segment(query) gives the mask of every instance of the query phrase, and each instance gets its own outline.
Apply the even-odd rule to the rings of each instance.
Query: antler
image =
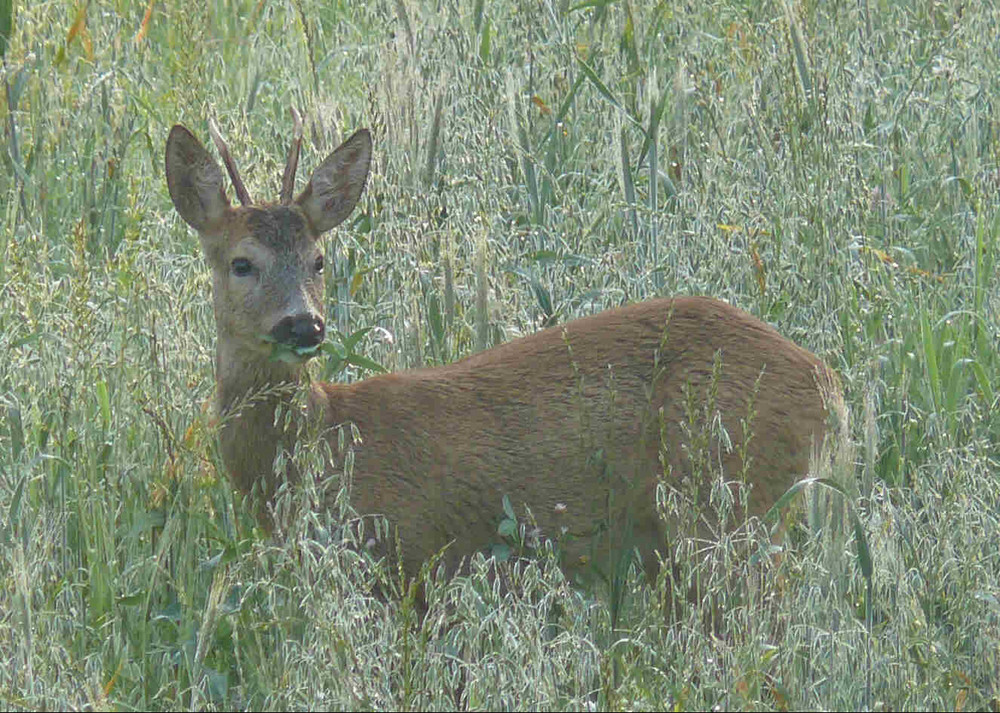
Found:
[[[294,189],[295,177],[303,133],[301,117],[294,105],[291,109],[294,122],[293,137],[289,151],[282,179],[282,185],[280,195],[280,205],[290,205]]]
[[[209,130],[213,140],[222,158],[228,173],[233,183],[237,196],[243,206],[251,205],[252,201],[240,177],[236,167],[225,142],[222,138],[213,119],[209,117]]]

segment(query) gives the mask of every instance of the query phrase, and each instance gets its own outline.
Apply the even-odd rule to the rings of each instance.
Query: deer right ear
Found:
[[[165,169],[169,192],[176,210],[189,225],[201,233],[207,231],[223,217],[230,205],[224,189],[223,176],[218,166],[194,135],[178,123],[171,130],[166,143]]]
[[[360,129],[324,160],[314,172],[308,184],[295,201],[303,210],[317,232],[321,234],[329,230],[344,220],[355,207],[365,186],[370,166],[372,147],[371,135],[367,129]]]

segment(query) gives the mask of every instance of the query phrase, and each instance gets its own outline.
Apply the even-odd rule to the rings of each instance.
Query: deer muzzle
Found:
[[[314,356],[325,337],[325,325],[323,320],[319,315],[306,313],[284,317],[272,329],[266,341],[271,341],[279,358],[304,360]]]

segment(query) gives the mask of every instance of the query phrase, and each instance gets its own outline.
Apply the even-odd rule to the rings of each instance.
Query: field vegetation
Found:
[[[672,2],[541,0],[261,1],[257,0],[0,2],[0,124],[0,707],[7,709],[790,709],[1000,709],[1000,491],[996,268],[1000,250],[1000,12],[993,3],[803,0]],[[212,409],[214,336],[209,277],[195,235],[174,212],[163,177],[164,142],[177,121],[207,142],[209,117],[218,123],[254,197],[276,200],[295,106],[306,116],[301,177],[356,127],[371,127],[375,143],[373,174],[356,213],[327,238],[329,345],[314,375],[349,382],[374,371],[446,363],[551,324],[656,295],[707,294],[741,306],[824,358],[841,375],[852,419],[834,455],[779,513],[788,536],[772,545],[768,523],[736,522],[711,543],[680,536],[664,550],[678,565],[654,583],[624,563],[608,580],[577,587],[554,564],[558,543],[537,543],[516,492],[497,504],[497,565],[478,557],[461,577],[425,569],[426,611],[391,562],[376,566],[343,532],[348,507],[294,520],[276,537],[263,533],[227,481],[218,453]],[[714,438],[711,415],[691,406],[692,449]],[[663,509],[692,519],[682,492],[663,492]],[[291,456],[316,473],[320,458],[307,442]],[[691,601],[670,600],[670,586],[699,592]],[[309,501],[308,487],[282,497]]]

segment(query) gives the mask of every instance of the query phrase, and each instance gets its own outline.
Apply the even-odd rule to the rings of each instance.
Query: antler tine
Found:
[[[209,130],[213,140],[222,158],[234,186],[238,198],[243,206],[251,205],[252,201],[239,175],[238,171],[225,142],[222,138],[215,123],[214,119],[209,118]]]
[[[289,151],[282,179],[282,185],[280,195],[280,205],[290,205],[294,189],[295,177],[303,133],[301,116],[294,105],[291,109],[294,122],[293,137]]]

